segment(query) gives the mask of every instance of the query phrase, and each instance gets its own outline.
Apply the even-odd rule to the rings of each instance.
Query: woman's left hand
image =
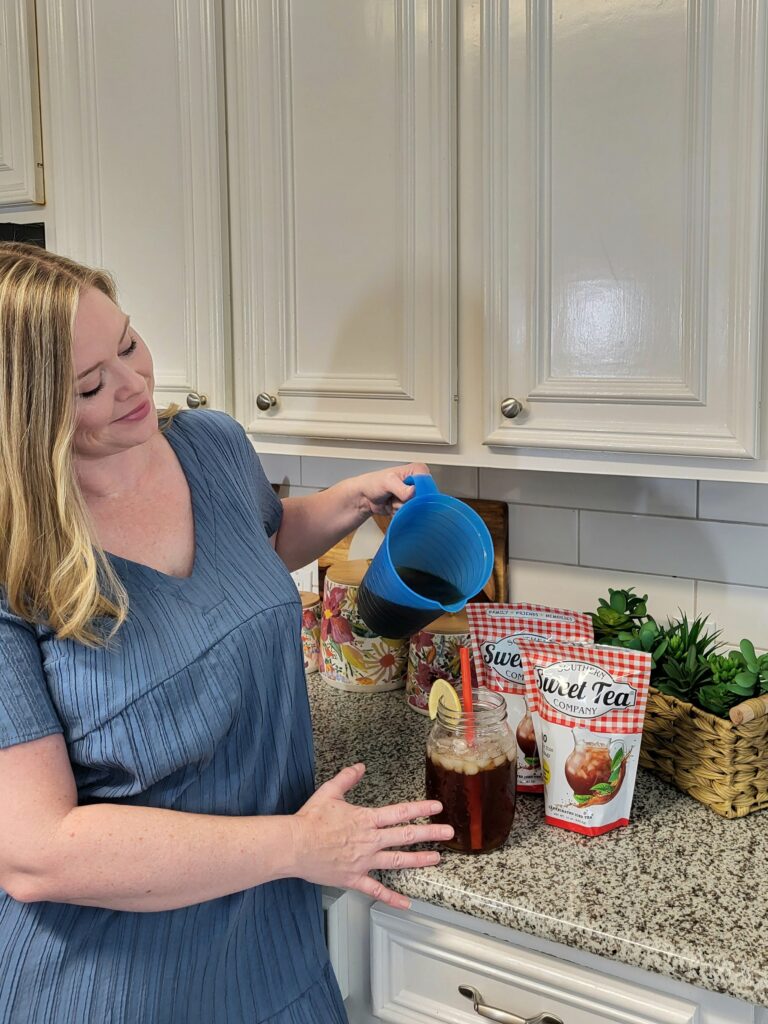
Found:
[[[414,486],[403,483],[406,477],[414,475],[429,474],[429,468],[423,463],[413,463],[407,465],[376,471],[359,476],[350,481],[359,488],[358,499],[360,510],[365,518],[373,514],[382,515],[392,515],[406,501],[414,495]]]

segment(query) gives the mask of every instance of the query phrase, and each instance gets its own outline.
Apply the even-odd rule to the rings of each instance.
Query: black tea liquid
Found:
[[[364,580],[358,592],[358,609],[360,616],[371,631],[378,635],[394,639],[400,639],[411,635],[438,617],[439,612],[434,609],[422,609],[394,603],[370,591]],[[424,598],[446,605],[454,604],[463,600],[463,593],[450,581],[422,570],[404,566],[396,566],[398,575],[409,588]]]

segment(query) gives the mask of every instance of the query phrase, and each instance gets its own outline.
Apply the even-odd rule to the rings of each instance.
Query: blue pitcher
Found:
[[[415,494],[395,514],[379,548],[361,583],[358,593],[358,613],[372,633],[391,638],[403,638],[413,634],[443,613],[458,611],[484,587],[492,572],[494,555],[492,539],[486,525],[478,514],[463,502],[439,492],[431,475],[415,475],[404,480],[415,487]]]

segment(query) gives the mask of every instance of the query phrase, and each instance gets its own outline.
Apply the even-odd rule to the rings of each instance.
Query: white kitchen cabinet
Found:
[[[482,0],[483,121],[483,280],[486,353],[485,443],[489,445],[737,457],[757,456],[766,196],[766,56],[768,52],[768,9],[757,0],[716,3],[705,0],[632,0],[628,3],[574,3],[567,0]],[[523,411],[506,419],[503,400],[516,398]]]
[[[765,281],[767,8],[757,0],[600,3],[509,0],[159,0],[38,0],[51,248],[115,271],[124,304],[156,353],[159,400],[181,401],[195,391],[236,414],[263,450],[510,467],[766,481],[768,462],[757,458],[768,421],[760,412]],[[501,412],[504,399],[517,399],[522,411],[511,419]]]
[[[452,0],[278,0],[225,0],[232,251],[233,321],[237,416],[256,434],[446,445],[456,440],[456,196],[456,3]]]
[[[511,1014],[491,1019],[523,1021],[544,1013],[544,1024],[641,1024],[756,1024],[762,1011],[746,1003],[656,975],[525,936],[479,921],[460,921],[461,915],[422,904],[408,912],[396,911],[378,903],[370,910],[372,1007],[374,1019],[400,1024],[431,1024],[436,1020],[467,1024],[486,1019],[459,990],[459,985],[478,992],[484,1005]]]
[[[0,206],[43,202],[43,173],[37,62],[37,47],[34,0],[0,0]]]
[[[567,1024],[766,1024],[768,1010],[664,976],[468,916],[455,911],[417,901],[408,912],[397,911],[353,891],[325,889],[323,896],[330,956],[351,1023],[432,1024],[436,1019],[457,1024],[472,1024],[485,1018],[474,1011],[473,1002],[459,992],[459,985],[476,989],[486,1005],[524,1019],[544,1013]]]
[[[453,5],[325,0],[318,4],[274,0],[257,8],[233,1],[228,58],[238,414],[263,445],[275,437],[277,450],[294,436],[310,450],[354,454],[354,442],[378,442],[382,458],[407,454],[412,444],[427,458],[500,466],[580,450],[596,464],[637,453],[685,469],[735,473],[760,455],[766,189],[766,70],[768,11],[758,0],[598,3],[563,0],[460,0],[455,56],[449,45]],[[435,265],[434,247],[457,244],[460,383],[448,386],[431,332],[407,331],[414,318],[393,318],[398,301],[378,301],[398,264],[416,299],[427,296],[416,281],[417,261],[397,258],[395,240],[410,214],[413,241],[424,238],[423,258]],[[438,161],[440,140],[448,141],[453,80],[458,81],[458,236],[437,229],[450,190],[445,177],[433,175],[428,205],[411,170]],[[431,131],[416,131],[416,156],[398,165],[381,150],[397,95],[431,118]],[[405,398],[402,352],[433,366],[430,427],[389,410],[421,408]],[[434,433],[435,408],[457,392],[461,405],[456,446],[439,450],[452,431]],[[411,93],[393,91],[396,45],[407,54],[407,19],[413,18]],[[422,45],[435,89],[430,103],[418,70]],[[416,198],[409,208],[393,190],[396,180]],[[392,153],[408,154],[407,140]]]
[[[52,213],[47,222],[49,248],[87,263],[108,268],[117,279],[120,301],[153,351],[158,403],[175,401],[185,405],[189,394],[202,393],[209,405],[226,408],[229,353],[225,197],[223,191],[223,62],[219,0],[131,0],[38,0],[42,53],[44,123]]]

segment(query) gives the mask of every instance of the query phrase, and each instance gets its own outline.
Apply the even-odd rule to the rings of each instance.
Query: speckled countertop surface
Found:
[[[585,838],[544,824],[540,797],[520,797],[511,837],[500,851],[476,857],[447,852],[437,867],[381,874],[387,885],[406,895],[768,1007],[768,814],[764,812],[733,821],[725,820],[647,772],[639,770],[630,826],[597,838]],[[314,676],[308,681],[315,733],[318,783],[348,764],[365,761],[368,773],[350,797],[356,802],[375,805],[423,797],[424,748],[430,721],[406,707],[402,692],[364,695],[338,692]]]

